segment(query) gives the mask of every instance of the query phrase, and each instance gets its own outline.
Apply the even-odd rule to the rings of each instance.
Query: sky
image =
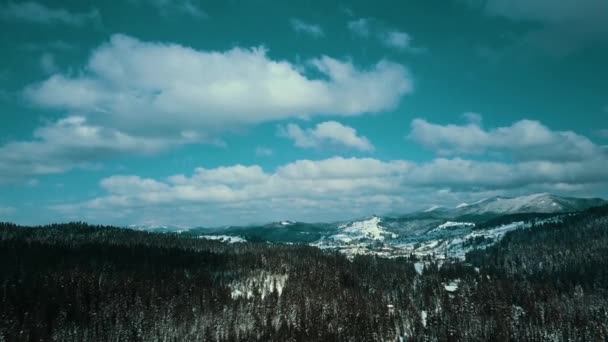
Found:
[[[285,220],[315,222],[341,220],[377,214],[401,214],[438,205],[449,206],[497,195],[512,196],[540,192],[583,197],[608,198],[608,0],[478,0],[338,1],[125,0],[96,2],[80,0],[40,1],[0,1],[0,220],[26,224],[74,221],[120,225],[139,224],[193,226],[240,225]]]

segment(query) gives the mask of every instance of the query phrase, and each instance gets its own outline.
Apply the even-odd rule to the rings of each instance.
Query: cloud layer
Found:
[[[32,140],[26,141],[16,141],[0,146],[0,183],[7,182],[35,175],[57,173],[61,173],[77,167],[90,167],[110,158],[127,154],[152,154],[177,145],[186,143],[191,140],[187,137],[182,137],[178,139],[170,139],[135,137],[114,129],[88,124],[85,117],[71,116],[35,129]]]
[[[152,154],[182,144],[215,141],[218,134],[245,126],[271,121],[327,115],[348,116],[379,112],[395,108],[402,96],[412,91],[412,84],[406,67],[387,61],[380,61],[370,68],[362,69],[349,62],[322,56],[302,65],[270,59],[263,48],[244,49],[238,48],[223,52],[213,51],[198,51],[181,45],[145,42],[123,35],[114,35],[110,40],[93,51],[85,68],[79,73],[68,75],[54,74],[44,81],[28,86],[24,91],[25,98],[35,105],[67,112],[69,116],[38,128],[30,140],[12,141],[0,147],[0,179],[3,183],[37,174],[59,173],[97,163],[118,155],[129,154]],[[363,137],[358,137],[352,129],[333,121],[321,125],[309,133],[309,146],[330,142],[364,150],[371,150],[373,146]],[[57,70],[53,55],[43,55],[40,62],[45,72],[51,73]],[[322,75],[318,78],[308,77],[306,69]],[[270,149],[259,149],[257,155],[270,155]]]
[[[441,155],[475,154],[502,153],[520,160],[537,160],[568,161],[587,160],[599,157],[606,156],[607,151],[586,138],[571,131],[553,131],[537,121],[529,120],[523,120],[516,122],[509,126],[486,130],[480,126],[479,118],[474,119],[472,123],[465,125],[442,125],[434,124],[422,119],[416,119],[412,121],[409,138]]]
[[[134,134],[181,135],[184,127],[201,132],[212,132],[261,122],[332,114],[346,116],[385,111],[394,108],[399,102],[402,96],[412,91],[412,84],[407,70],[402,65],[382,60],[369,69],[358,69],[351,63],[323,56],[311,61],[308,66],[324,77],[316,79],[308,77],[301,68],[286,61],[272,61],[262,48],[245,49],[237,48],[224,52],[199,51],[175,44],[143,42],[125,35],[114,35],[109,42],[95,50],[81,75],[73,77],[57,74],[38,84],[30,86],[25,93],[27,98],[37,105],[79,113],[95,123],[111,123],[118,129]]]
[[[328,121],[317,124],[314,128],[304,129],[300,128],[297,124],[289,124],[285,126],[281,126],[279,130],[279,135],[291,139],[297,147],[308,148],[320,148],[328,145],[354,149],[365,152],[370,152],[374,150],[374,147],[368,139],[363,136],[359,136],[354,128],[347,126],[335,121]]]
[[[99,24],[101,18],[99,13],[95,8],[85,13],[74,13],[63,9],[51,8],[41,3],[30,1],[24,2],[8,2],[7,4],[0,6],[0,18],[18,20],[41,24],[51,24],[58,23],[73,26],[82,26],[89,23]]]
[[[320,160],[296,160],[266,171],[261,165],[236,165],[211,168],[197,168],[191,175],[179,174],[162,179],[145,178],[135,175],[116,175],[102,180],[100,184],[106,194],[81,203],[62,205],[53,208],[65,214],[78,213],[95,216],[145,213],[145,218],[160,222],[169,218],[175,210],[183,212],[181,225],[199,221],[209,224],[239,224],[285,218],[309,221],[312,214],[316,220],[346,218],[363,214],[410,211],[435,203],[454,203],[465,202],[496,194],[518,194],[540,191],[585,195],[608,190],[608,176],[605,171],[608,160],[604,148],[573,132],[554,131],[536,121],[522,120],[508,126],[488,130],[481,128],[481,116],[468,113],[468,125],[438,125],[419,119],[413,119],[409,138],[438,153],[438,158],[426,161],[334,157]],[[331,142],[369,151],[373,146],[353,129],[336,122],[327,121],[305,130],[294,124],[283,127],[283,133],[301,147],[313,147]],[[467,159],[456,155],[473,155],[482,159]]]
[[[284,218],[310,221],[312,214],[315,220],[328,219],[332,220],[373,213],[404,212],[429,204],[467,201],[491,194],[505,194],[535,191],[572,192],[601,188],[606,189],[608,182],[605,172],[606,159],[565,162],[533,161],[514,163],[469,160],[458,158],[441,158],[422,163],[404,160],[383,161],[371,158],[350,158],[335,157],[321,160],[300,160],[277,167],[274,171],[268,172],[258,165],[238,165],[214,168],[197,168],[191,176],[180,174],[171,176],[163,180],[152,179],[131,175],[118,175],[104,179],[100,184],[107,194],[82,203],[57,206],[54,208],[65,214],[74,213],[92,215],[145,213],[145,217],[159,222],[168,221],[172,211],[186,211],[180,217],[186,225],[200,220],[201,224],[241,224],[249,222],[261,222]]]

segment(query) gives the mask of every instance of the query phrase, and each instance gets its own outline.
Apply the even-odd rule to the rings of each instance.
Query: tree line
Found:
[[[38,227],[23,227],[7,223],[0,223],[0,341],[357,341],[606,341],[608,337],[608,206],[565,217],[559,222],[540,224],[510,233],[494,246],[470,252],[466,261],[405,258],[388,259],[371,256],[357,256],[352,261],[339,254],[308,246],[260,243],[225,243],[176,234],[156,234],[112,227],[94,226],[79,222]]]

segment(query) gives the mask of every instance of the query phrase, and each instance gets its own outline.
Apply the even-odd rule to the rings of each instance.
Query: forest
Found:
[[[231,244],[176,234],[158,234],[104,226],[94,226],[79,222],[38,227],[23,227],[8,223],[0,223],[0,341],[223,341],[608,341],[608,205],[564,217],[560,222],[545,223],[511,232],[495,245],[468,253],[465,261],[432,258],[356,256],[351,260],[338,253],[309,246],[252,242]]]

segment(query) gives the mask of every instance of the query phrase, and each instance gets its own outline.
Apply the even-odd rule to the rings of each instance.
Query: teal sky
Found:
[[[111,224],[172,224],[190,226],[255,223],[285,219],[312,221],[336,220],[380,213],[406,212],[436,205],[453,205],[489,196],[545,192],[576,196],[608,196],[608,2],[603,0],[555,1],[492,0],[328,1],[197,1],[193,0],[55,1],[0,1],[0,124],[0,221],[34,224],[74,220]]]

